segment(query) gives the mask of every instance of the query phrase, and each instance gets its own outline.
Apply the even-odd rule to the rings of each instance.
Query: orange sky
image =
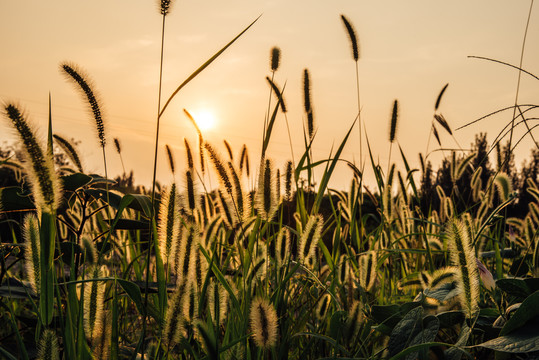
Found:
[[[172,146],[178,163],[184,160],[183,137],[196,144],[196,132],[181,111],[185,107],[195,115],[205,111],[215,114],[216,126],[204,131],[205,137],[224,153],[222,140],[226,139],[237,152],[247,143],[254,168],[261,148],[262,127],[269,91],[265,78],[269,73],[269,51],[275,45],[282,49],[281,65],[275,79],[280,86],[286,84],[285,96],[296,158],[303,148],[302,72],[307,67],[311,73],[314,111],[318,132],[312,149],[316,159],[327,157],[333,144],[338,145],[352,123],[356,114],[355,70],[348,39],[339,16],[344,13],[357,29],[360,45],[360,71],[362,118],[375,157],[385,170],[388,156],[388,124],[394,99],[398,99],[401,108],[397,139],[411,162],[417,166],[418,153],[426,151],[435,100],[442,87],[449,82],[440,110],[454,129],[481,116],[514,103],[518,72],[508,67],[467,57],[476,54],[518,65],[530,1],[524,1],[385,1],[263,1],[241,0],[226,2],[212,0],[201,2],[177,1],[167,19],[163,92],[165,98],[194,70],[259,15],[261,19],[220,58],[187,86],[172,103],[162,119],[161,151],[166,143]],[[80,141],[79,149],[88,170],[102,173],[102,160],[92,121],[77,91],[58,71],[59,62],[68,60],[80,65],[91,77],[103,101],[107,117],[106,128],[109,145],[115,136],[123,143],[125,167],[134,169],[137,182],[148,184],[151,179],[154,146],[161,22],[155,1],[47,1],[28,0],[0,2],[0,35],[2,50],[0,58],[0,100],[18,102],[44,135],[46,131],[48,92],[52,93],[54,130],[62,136]],[[535,6],[531,19],[523,65],[527,71],[539,75],[539,10]],[[488,130],[490,141],[512,117],[508,111],[455,134],[462,147],[469,147],[475,133]],[[279,115],[269,152],[280,167],[291,157],[284,119]],[[520,103],[538,103],[539,82],[524,74],[519,99]],[[359,158],[358,133],[356,128],[343,155],[350,160]],[[112,176],[122,172],[121,164],[113,148],[109,146],[107,158]],[[343,165],[334,178],[333,187],[345,187],[350,182],[350,171]],[[8,121],[4,119],[0,124],[0,141],[13,139]],[[160,156],[158,177],[164,182],[171,180],[167,165]],[[517,148],[521,160],[529,153],[530,141]],[[451,138],[442,133],[442,144],[447,147],[457,146]],[[437,148],[431,139],[429,151]],[[437,164],[439,155],[429,157]],[[393,150],[393,159],[398,159],[398,151]]]

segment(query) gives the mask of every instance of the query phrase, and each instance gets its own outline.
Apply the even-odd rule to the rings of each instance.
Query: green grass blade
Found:
[[[318,192],[312,212],[313,214],[318,212],[329,181],[345,145],[346,145],[348,138],[357,120],[354,120],[344,139],[342,141],[327,169],[325,170],[319,186]]]
[[[189,76],[186,80],[180,84],[176,90],[174,91],[166,102],[159,114],[160,118],[172,100],[182,88],[186,85],[192,80],[207,67],[215,60],[230,46],[246,32],[262,15],[260,15],[248,26],[226,45],[222,48],[209,59]]]
[[[52,322],[54,301],[54,255],[56,231],[55,220],[55,215],[43,211],[41,218],[40,234],[41,250],[40,258],[41,264],[41,280],[40,303],[40,313],[42,325],[43,324],[47,326]]]

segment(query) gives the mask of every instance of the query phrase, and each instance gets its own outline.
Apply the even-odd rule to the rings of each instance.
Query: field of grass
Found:
[[[76,64],[62,63],[59,67],[89,105],[103,155],[103,174],[90,174],[84,168],[74,143],[53,133],[54,118],[50,115],[48,139],[37,138],[28,117],[17,104],[3,103],[3,116],[19,134],[19,152],[0,151],[0,168],[5,186],[0,188],[0,358],[13,359],[448,359],[476,358],[487,359],[537,358],[539,349],[539,151],[534,149],[530,160],[518,171],[511,154],[518,143],[511,130],[519,125],[529,127],[526,136],[533,136],[533,112],[538,106],[515,104],[513,120],[490,149],[483,135],[478,135],[472,151],[449,152],[436,172],[420,153],[421,168],[411,168],[405,152],[395,143],[400,105],[395,99],[389,123],[389,168],[382,168],[375,160],[361,125],[359,79],[356,70],[358,115],[344,138],[325,160],[313,159],[310,147],[316,138],[308,69],[304,70],[305,150],[285,164],[275,164],[267,151],[276,117],[288,118],[283,90],[273,80],[279,65],[280,49],[272,48],[268,80],[269,98],[260,160],[250,161],[247,147],[232,149],[226,141],[224,155],[205,139],[187,110],[199,138],[186,139],[181,171],[169,146],[165,145],[169,167],[176,180],[162,186],[156,183],[159,120],[176,94],[234,43],[254,22],[183,82],[165,102],[158,93],[153,187],[135,188],[127,176],[113,180],[107,176],[106,129],[99,101],[88,77]],[[350,187],[345,192],[327,187],[349,137],[358,135],[359,129],[361,163],[350,163]],[[454,132],[438,109],[446,88],[442,88],[437,99],[432,120],[432,142],[442,147],[438,131]],[[350,38],[352,58],[357,68],[360,58],[357,37],[350,21],[343,15],[344,35]],[[364,186],[363,175],[367,169],[375,173],[375,188]],[[170,1],[161,1],[163,40]],[[220,180],[216,188],[206,188],[208,177]],[[313,169],[324,169],[314,186]],[[123,156],[120,140],[113,139],[118,155]],[[490,165],[489,150],[495,150],[496,165]],[[405,165],[398,170],[391,154]]]

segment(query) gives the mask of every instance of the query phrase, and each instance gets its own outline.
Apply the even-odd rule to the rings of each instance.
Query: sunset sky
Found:
[[[237,153],[247,143],[253,168],[260,153],[263,122],[268,103],[269,53],[274,45],[282,49],[281,65],[275,76],[276,83],[286,87],[284,95],[289,109],[288,117],[296,159],[303,151],[303,122],[302,74],[305,67],[311,72],[314,115],[318,130],[312,151],[316,159],[327,158],[333,145],[337,147],[352,124],[357,111],[355,72],[349,41],[339,15],[345,14],[355,27],[360,43],[359,67],[362,111],[361,116],[375,159],[386,169],[389,150],[388,129],[393,101],[398,98],[400,106],[397,140],[412,164],[417,167],[418,152],[425,155],[436,97],[445,84],[450,83],[439,108],[453,129],[514,103],[518,72],[506,66],[483,60],[467,58],[471,55],[483,56],[518,65],[530,2],[489,0],[466,1],[398,0],[377,1],[237,0],[228,2],[210,0],[206,1],[176,1],[166,21],[163,94],[165,100],[182,81],[258,16],[262,15],[256,24],[215,62],[179,93],[162,118],[160,149],[163,156],[165,143],[173,147],[178,165],[184,162],[184,137],[196,146],[196,131],[182,112],[184,108],[201,120],[204,113],[214,114],[215,124],[203,131],[206,138],[225,154],[223,139],[227,140]],[[45,137],[48,108],[48,94],[51,93],[54,131],[63,136],[80,141],[78,148],[88,171],[103,173],[102,159],[92,120],[79,93],[59,72],[59,63],[69,60],[86,70],[100,95],[106,113],[107,159],[112,177],[122,172],[120,160],[111,143],[116,136],[122,142],[125,167],[134,170],[137,183],[150,184],[153,165],[161,27],[161,18],[156,1],[126,0],[5,1],[0,2],[0,100],[18,103]],[[476,133],[487,130],[490,142],[512,118],[512,112],[504,112],[454,134],[462,148],[468,148]],[[524,70],[539,75],[539,7],[533,7],[523,62]],[[291,155],[284,117],[279,114],[268,154],[282,168]],[[519,104],[539,104],[539,81],[523,74],[520,87]],[[359,161],[359,135],[356,127],[343,154],[345,159]],[[331,186],[343,188],[349,184],[351,171],[342,165]],[[0,123],[0,142],[13,140],[13,133],[5,117]],[[158,179],[166,183],[172,178],[162,155],[159,161]],[[517,149],[517,165],[529,154],[531,142],[526,140]],[[456,148],[455,140],[441,132],[443,147]],[[442,152],[428,156],[437,167]],[[401,157],[394,147],[392,158],[397,161]],[[428,152],[438,148],[432,138]]]

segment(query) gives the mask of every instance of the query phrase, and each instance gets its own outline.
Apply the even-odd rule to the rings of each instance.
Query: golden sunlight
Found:
[[[208,109],[202,109],[193,113],[193,117],[201,131],[206,131],[214,129],[216,127],[217,123],[216,117],[212,111]]]

